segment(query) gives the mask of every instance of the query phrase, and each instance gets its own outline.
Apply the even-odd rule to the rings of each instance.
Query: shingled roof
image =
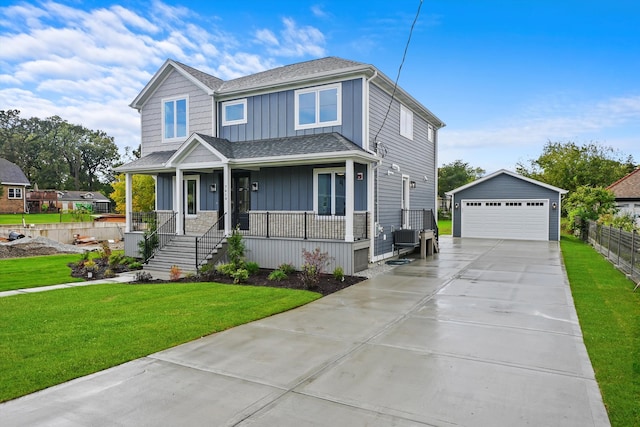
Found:
[[[617,199],[640,199],[640,167],[607,187],[608,190],[612,191]]]
[[[19,166],[3,158],[0,158],[0,184],[9,185],[13,185],[30,186],[30,182]]]

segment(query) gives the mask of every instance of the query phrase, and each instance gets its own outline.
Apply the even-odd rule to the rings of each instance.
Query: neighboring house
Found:
[[[614,193],[616,204],[620,213],[629,214],[636,218],[636,222],[640,222],[640,168],[639,168],[610,185],[606,188]]]
[[[45,190],[33,189],[28,191],[26,198],[29,213],[56,212],[59,212],[58,201],[58,192],[55,190]]]
[[[130,105],[141,113],[141,158],[116,169],[126,174],[127,216],[126,252],[137,252],[137,242],[142,236],[139,214],[131,212],[132,174],[147,174],[156,177],[156,207],[161,228],[162,234],[191,235],[229,234],[236,226],[244,236],[249,258],[268,268],[287,262],[300,266],[302,249],[320,248],[334,258],[333,265],[342,266],[347,274],[366,268],[368,263],[394,255],[393,232],[401,228],[424,229],[425,219],[435,225],[437,171],[436,162],[438,131],[445,124],[419,102],[372,65],[331,57],[286,66],[231,80],[225,81],[175,61],[167,60]]]
[[[465,237],[505,239],[559,241],[560,234],[561,198],[567,191],[503,169],[445,193],[452,198],[452,233],[454,237]]]
[[[110,213],[111,200],[98,191],[68,191],[57,191],[58,197],[57,208],[64,211],[77,210],[81,210],[83,209],[95,213]]]
[[[28,179],[20,168],[15,164],[3,158],[0,158],[0,213],[23,213],[27,212],[26,197],[26,187],[30,186]]]

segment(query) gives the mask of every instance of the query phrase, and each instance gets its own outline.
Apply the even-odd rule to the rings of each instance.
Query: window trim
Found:
[[[243,124],[247,124],[247,100],[245,97],[244,99],[229,101],[222,102],[221,109],[222,107],[222,126],[226,126]],[[238,105],[243,105],[243,118],[238,120],[227,120],[227,107],[235,106]]]
[[[414,116],[413,111],[404,105],[400,103],[400,132],[399,130],[400,135],[410,140],[414,140],[414,131],[413,120]]]
[[[346,167],[335,167],[333,168],[313,168],[313,210],[318,219],[325,218],[345,218],[346,212],[345,215],[336,215],[335,211],[336,207],[336,191],[335,178],[336,174],[341,173],[346,174]],[[321,174],[326,174],[331,173],[331,199],[332,203],[331,208],[331,215],[320,215],[318,209],[318,176]],[[348,199],[345,203],[349,203]]]
[[[8,199],[13,200],[22,200],[24,192],[23,193],[23,188],[19,187],[8,187],[7,192]],[[16,192],[18,192],[21,194],[18,196],[16,196]],[[11,195],[12,191],[15,194]]]
[[[428,123],[427,138],[429,142],[434,142],[435,129],[434,129],[433,125],[429,124]]]
[[[170,97],[162,99],[161,117],[162,127],[162,141],[169,142],[185,140],[189,134],[189,97],[187,94],[182,96]],[[186,104],[185,117],[185,136],[180,136],[166,137],[166,128],[165,113],[166,103],[173,102],[175,107],[176,102],[181,100],[185,100]],[[177,114],[174,113],[174,136],[177,132]]]
[[[342,98],[341,91],[342,87],[341,83],[335,83],[326,85],[294,90],[294,98],[295,130],[300,130],[324,127],[339,126],[342,124]],[[324,122],[320,122],[320,92],[335,89],[336,89],[337,107],[337,111],[336,120]],[[300,124],[299,105],[299,96],[308,93],[315,93],[316,95],[315,105],[316,109],[315,114],[316,115],[314,123],[306,124]]]

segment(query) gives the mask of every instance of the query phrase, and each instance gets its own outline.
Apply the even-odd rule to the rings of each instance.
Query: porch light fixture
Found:
[[[212,192],[216,192],[217,190],[217,184],[213,183],[215,184],[210,184],[209,191]]]
[[[556,210],[557,208],[557,203],[555,202],[553,202],[552,205],[553,210]]]
[[[415,189],[416,187],[416,181],[410,181],[410,187],[411,189]]]
[[[459,203],[455,203],[455,209],[458,209],[459,207]]]
[[[259,186],[258,182],[252,182],[251,191],[256,192],[258,191],[259,187]]]
[[[398,171],[398,172],[400,171],[400,167],[396,164],[392,164],[391,167],[391,169],[395,170],[393,171]]]
[[[389,175],[394,175],[394,172],[392,170],[388,170],[387,173],[387,175],[391,176]]]

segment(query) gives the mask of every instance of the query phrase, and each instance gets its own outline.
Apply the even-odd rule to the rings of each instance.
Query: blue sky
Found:
[[[420,0],[372,1],[254,1],[230,2],[65,1],[24,2],[0,0],[0,109],[20,109],[23,117],[58,115],[71,122],[108,132],[120,147],[139,145],[139,116],[128,105],[167,58],[173,58],[226,80],[273,67],[326,56],[337,56],[374,65],[392,79],[396,77],[412,22],[420,4]],[[599,142],[640,160],[640,2],[628,0],[598,1],[560,1],[424,0],[398,84],[448,124],[439,137],[439,165],[460,159],[491,172],[501,168],[514,169],[518,162],[538,157],[547,141],[586,143]]]

